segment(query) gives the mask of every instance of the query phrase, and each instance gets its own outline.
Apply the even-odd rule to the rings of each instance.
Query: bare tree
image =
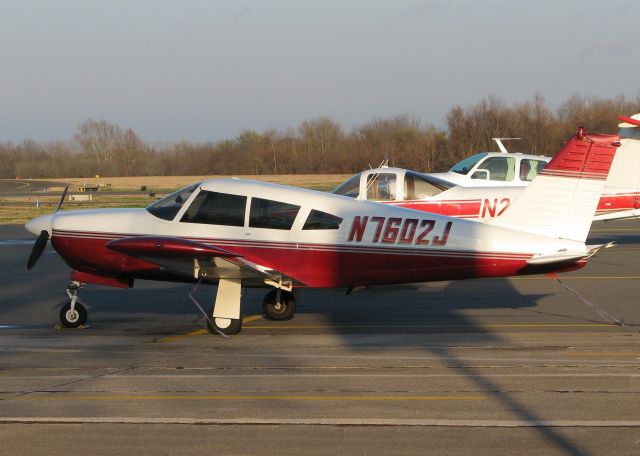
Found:
[[[88,119],[78,127],[78,131],[74,138],[84,152],[90,156],[94,157],[97,163],[104,169],[104,164],[110,164],[120,147],[123,135],[122,129],[116,124],[103,120],[96,121],[91,119]]]

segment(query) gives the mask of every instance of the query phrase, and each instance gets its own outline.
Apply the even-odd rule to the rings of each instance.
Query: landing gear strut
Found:
[[[272,320],[283,321],[292,319],[295,313],[296,307],[296,301],[293,293],[282,289],[275,289],[268,292],[263,301],[263,310],[267,319]]]
[[[76,328],[85,324],[87,319],[87,312],[85,308],[81,303],[77,302],[79,291],[82,287],[82,283],[74,281],[67,287],[66,291],[69,297],[69,300],[65,302],[60,311],[60,322],[63,327],[70,328]]]
[[[207,319],[207,328],[210,333],[215,334],[231,335],[239,333],[242,327],[242,321],[240,317],[241,289],[241,279],[220,279],[215,301]]]

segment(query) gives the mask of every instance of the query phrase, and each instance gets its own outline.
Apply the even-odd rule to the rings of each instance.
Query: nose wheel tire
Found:
[[[242,325],[242,319],[235,319],[217,318],[210,316],[207,320],[207,329],[210,333],[215,335],[221,333],[228,335],[232,335],[237,334],[241,331]]]
[[[296,307],[296,302],[293,293],[283,290],[272,290],[265,296],[263,303],[263,308],[266,318],[270,320],[283,321],[292,319],[295,313]],[[278,301],[278,291],[280,296]]]
[[[67,301],[62,307],[60,311],[60,322],[63,327],[68,328],[76,328],[85,324],[87,319],[87,312],[84,306],[76,301],[73,312],[71,309],[71,301]]]

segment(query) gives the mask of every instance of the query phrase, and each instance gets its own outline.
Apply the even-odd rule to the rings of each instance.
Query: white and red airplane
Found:
[[[515,185],[490,187],[484,186],[471,187],[462,185],[457,185],[445,179],[447,173],[437,174],[425,174],[400,168],[382,167],[365,171],[352,177],[336,188],[332,193],[398,206],[455,217],[484,220],[498,217],[505,213],[514,199],[523,191],[524,187]],[[640,217],[640,154],[627,149],[617,154],[612,166],[594,215],[594,220],[614,220]],[[511,159],[511,170],[521,170],[514,173],[524,178],[536,169],[535,176],[539,172],[528,155],[507,153],[496,153],[496,159]],[[618,135],[608,135],[611,141],[618,141],[624,137],[630,137],[640,132],[637,124],[633,129],[630,125]],[[640,121],[632,118],[620,117],[640,124]],[[547,162],[537,161],[538,165]],[[490,166],[479,164],[475,166]]]
[[[105,209],[61,212],[40,216],[28,222],[25,227],[38,237],[26,267],[31,269],[49,241],[72,270],[68,302],[61,308],[60,319],[64,327],[80,327],[87,319],[86,309],[77,302],[78,290],[85,283],[131,287],[136,279],[217,283],[217,295],[206,322],[211,333],[234,334],[241,330],[241,287],[271,287],[263,302],[266,318],[281,320],[292,318],[295,311],[294,287],[345,287],[520,275],[573,270],[585,266],[586,260],[602,247],[584,244],[615,153],[628,148],[640,150],[640,140],[612,141],[612,137],[579,134],[571,138],[540,175],[511,204],[508,212],[487,224],[304,189],[234,178],[204,181],[179,190],[144,209]]]

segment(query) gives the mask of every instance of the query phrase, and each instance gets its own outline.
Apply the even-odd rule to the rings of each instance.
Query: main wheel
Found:
[[[60,311],[60,321],[61,325],[67,328],[76,328],[86,323],[87,317],[87,312],[84,306],[77,301],[72,312],[71,307],[71,301],[67,301],[62,307]]]
[[[242,327],[242,320],[238,319],[216,318],[210,315],[208,320],[207,318],[207,330],[212,334],[217,335],[220,333],[227,335],[231,335],[236,334],[240,332]]]
[[[277,301],[278,290],[271,290],[265,297],[263,301],[263,307],[264,313],[267,319],[281,321],[292,319],[295,313],[296,307],[296,302],[293,293],[284,290],[280,290],[280,299]]]

